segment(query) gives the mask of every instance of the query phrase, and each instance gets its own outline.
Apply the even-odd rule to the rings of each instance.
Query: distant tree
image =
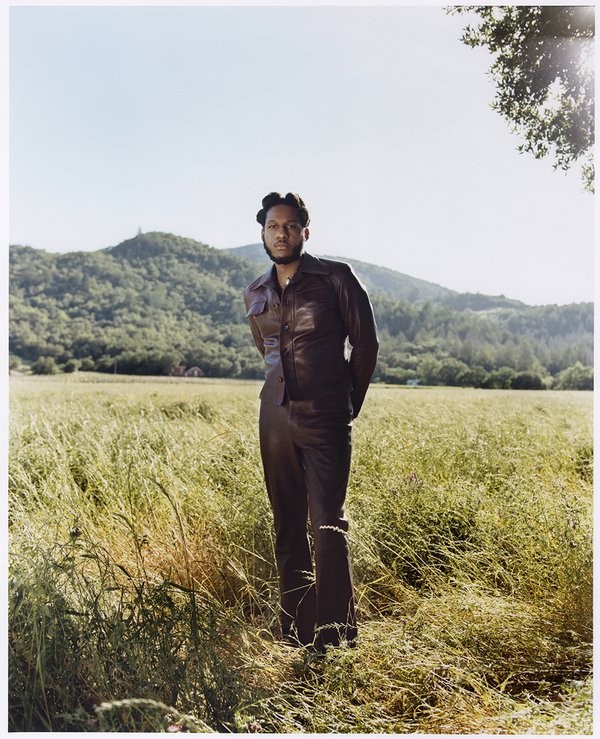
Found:
[[[85,357],[81,360],[80,369],[82,371],[93,371],[95,367],[94,361],[89,357]]]
[[[81,366],[81,362],[79,360],[71,358],[64,364],[63,371],[66,373],[72,373],[78,370]]]
[[[52,357],[41,356],[33,362],[31,366],[31,371],[35,374],[53,375],[59,371],[55,361]]]
[[[511,384],[512,389],[527,390],[536,390],[543,389],[544,386],[542,377],[534,372],[525,371],[516,373],[512,379]]]
[[[420,359],[417,366],[417,374],[422,383],[426,385],[437,385],[442,384],[440,377],[441,362],[431,355],[427,354]]]
[[[475,365],[474,367],[468,368],[458,376],[458,384],[464,387],[484,387],[489,373],[481,365]]]
[[[492,107],[508,120],[514,132],[526,138],[517,150],[529,152],[536,158],[554,155],[554,168],[566,170],[577,160],[583,160],[582,175],[585,188],[593,192],[594,94],[593,51],[595,24],[593,6],[504,6],[464,6],[449,8],[451,13],[476,13],[482,19],[478,26],[467,25],[461,40],[470,47],[485,47],[496,56],[489,72],[496,85],[496,98]]]
[[[116,366],[115,362],[115,358],[108,355],[104,354],[96,360],[94,369],[99,372],[109,372],[114,371]]]
[[[486,388],[501,389],[507,389],[511,388],[512,381],[516,373],[512,368],[504,366],[489,373],[482,386]]]
[[[468,373],[469,369],[468,365],[461,361],[450,357],[442,360],[439,368],[438,377],[442,384],[451,386],[462,385],[466,373]]]
[[[545,374],[545,368],[543,368],[537,358],[530,338],[524,338],[517,353],[515,366],[518,371],[531,371],[541,375]]]
[[[592,367],[584,367],[579,361],[576,364],[560,372],[556,379],[555,389],[563,390],[593,390],[594,382]]]

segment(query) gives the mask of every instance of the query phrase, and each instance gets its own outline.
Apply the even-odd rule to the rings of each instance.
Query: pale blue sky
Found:
[[[317,254],[343,255],[379,264],[459,290],[507,295],[533,304],[592,300],[593,197],[582,190],[578,172],[553,172],[551,162],[516,153],[519,141],[502,118],[490,109],[494,89],[486,74],[492,59],[484,50],[471,50],[459,41],[466,18],[446,15],[442,7],[12,7],[10,9],[10,241],[53,251],[93,250],[117,244],[142,229],[167,231],[222,248],[259,241],[259,228],[254,219],[263,195],[272,190],[300,192],[313,217],[308,248]]]

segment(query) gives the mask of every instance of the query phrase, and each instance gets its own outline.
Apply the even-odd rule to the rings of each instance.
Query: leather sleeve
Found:
[[[253,294],[245,290],[244,299],[247,311],[246,316],[248,320],[254,342],[260,354],[264,357],[265,353],[264,343],[262,335],[255,319],[253,316],[253,305],[255,304],[253,300]],[[265,299],[261,303],[264,306]]]
[[[341,313],[352,349],[349,362],[353,388],[351,395],[354,419],[358,416],[376,365],[379,345],[373,309],[364,286],[348,265],[341,282],[339,300]]]

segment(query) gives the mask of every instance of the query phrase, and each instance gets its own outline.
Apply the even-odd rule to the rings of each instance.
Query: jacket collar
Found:
[[[297,271],[309,274],[327,275],[330,274],[329,268],[319,259],[304,251]],[[264,287],[269,284],[273,285],[275,280],[274,274],[275,264],[258,279],[257,287]]]
[[[302,257],[299,267],[299,271],[311,274],[329,275],[331,272],[329,268],[319,259],[305,252]]]

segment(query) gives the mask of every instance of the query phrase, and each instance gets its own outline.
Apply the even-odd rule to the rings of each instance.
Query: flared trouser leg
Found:
[[[274,516],[275,532],[275,551],[280,583],[283,634],[292,633],[294,626],[301,643],[338,644],[341,637],[354,641],[356,633],[352,576],[346,535],[348,523],[343,510],[349,473],[351,453],[351,411],[346,400],[337,398],[332,401],[288,401],[280,406],[262,402],[260,416],[260,441],[266,485]],[[314,544],[315,566],[314,574],[307,528],[307,517],[310,516]]]

